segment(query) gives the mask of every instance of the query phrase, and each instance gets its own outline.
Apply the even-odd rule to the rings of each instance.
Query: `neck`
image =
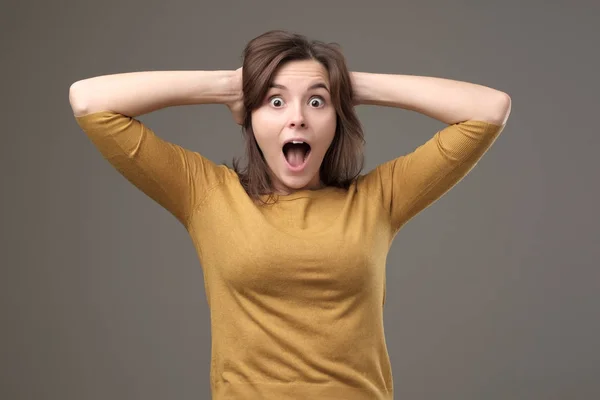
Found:
[[[301,190],[318,190],[323,188],[326,186],[320,179],[316,179],[310,182],[303,187],[299,188],[291,188],[287,186],[275,178],[273,181],[272,179],[273,185],[273,190],[274,194],[285,195],[289,195]]]

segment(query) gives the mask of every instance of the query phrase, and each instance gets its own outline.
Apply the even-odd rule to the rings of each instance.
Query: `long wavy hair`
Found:
[[[327,43],[309,39],[303,35],[283,30],[271,30],[249,41],[243,52],[242,79],[245,114],[242,130],[245,141],[245,156],[247,160],[245,167],[241,167],[238,159],[233,159],[233,168],[237,174],[243,187],[250,197],[258,201],[262,195],[269,195],[269,200],[273,198],[274,190],[269,173],[269,168],[254,135],[251,118],[252,111],[260,107],[279,68],[289,61],[300,60],[316,60],[325,67],[329,75],[331,99],[336,112],[336,129],[333,141],[326,153],[319,172],[321,181],[327,186],[347,188],[360,173],[364,164],[364,136],[361,124],[355,111],[354,105],[352,81],[339,45],[335,43]]]

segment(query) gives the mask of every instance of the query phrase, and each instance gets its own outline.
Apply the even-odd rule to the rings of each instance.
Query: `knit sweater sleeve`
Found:
[[[122,175],[132,184],[171,213],[186,227],[189,217],[207,192],[224,178],[225,166],[219,166],[197,153],[165,140],[156,135],[154,131],[137,119],[109,111],[103,111],[75,117],[78,124],[104,158]]]
[[[379,165],[366,176],[372,189],[377,191],[390,218],[391,228],[395,234],[407,221],[439,199],[468,174],[492,145],[505,127],[481,121],[470,120],[464,122],[452,124],[437,132],[426,142],[407,154]]]

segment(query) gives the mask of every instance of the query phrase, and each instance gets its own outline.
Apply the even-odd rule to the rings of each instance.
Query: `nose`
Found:
[[[306,127],[306,124],[303,122],[293,121],[291,122],[290,123],[290,127],[293,128],[297,127],[304,128]]]
[[[290,128],[306,128],[306,121],[303,110],[301,105],[294,107],[294,109],[292,115],[290,116],[289,125]]]

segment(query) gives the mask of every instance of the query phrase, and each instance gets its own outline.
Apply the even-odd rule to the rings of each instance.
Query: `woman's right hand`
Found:
[[[231,93],[235,94],[231,102],[226,104],[230,110],[234,119],[237,124],[242,125],[244,121],[245,113],[243,98],[242,73],[242,67],[239,67],[234,73],[230,82],[231,88],[230,86]]]

